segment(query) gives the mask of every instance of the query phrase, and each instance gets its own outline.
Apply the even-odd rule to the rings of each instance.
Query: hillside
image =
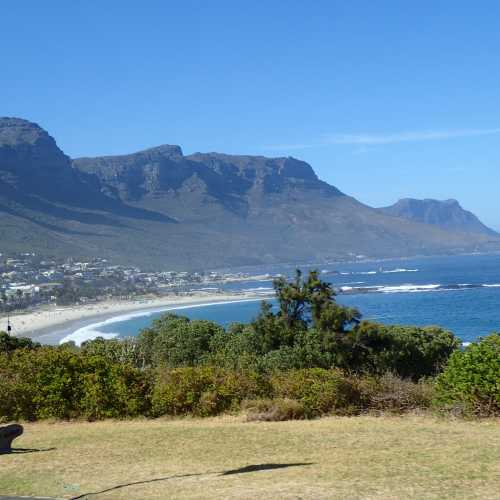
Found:
[[[341,417],[304,421],[272,422],[246,422],[240,417],[227,417],[204,419],[104,421],[91,423],[71,422],[25,424],[25,435],[15,441],[15,446],[29,450],[1,456],[0,488],[1,494],[34,495],[70,498],[137,499],[141,498],[226,499],[296,499],[451,499],[462,498],[487,500],[497,499],[500,486],[498,459],[500,448],[499,422],[494,420],[474,421],[438,419],[431,417]]]
[[[392,206],[386,207],[379,209],[384,213],[398,217],[402,217],[414,221],[437,226],[447,230],[467,232],[492,236],[499,236],[496,232],[486,226],[472,213],[462,208],[457,200],[451,199],[442,201],[431,199],[418,200],[418,199],[405,198],[400,200]]]
[[[80,256],[97,255],[144,266],[184,269],[221,267],[284,262],[318,262],[348,258],[360,254],[373,258],[495,250],[500,249],[500,236],[467,230],[445,229],[429,223],[391,215],[365,205],[319,179],[309,164],[293,158],[267,158],[259,156],[233,156],[215,153],[184,155],[180,147],[166,145],[127,155],[70,160],[57,146],[54,140],[38,125],[16,118],[2,118],[0,122],[0,232],[3,251],[32,250],[50,254]]]

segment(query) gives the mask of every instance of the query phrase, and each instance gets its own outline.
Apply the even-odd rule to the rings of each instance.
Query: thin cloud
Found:
[[[260,149],[275,151],[299,150],[301,150],[306,149],[319,146],[323,145],[320,143],[312,144],[314,143],[308,144],[303,143],[305,144],[282,144],[272,145],[266,146]]]
[[[473,129],[453,130],[431,131],[403,132],[388,134],[333,134],[324,136],[323,142],[327,144],[343,144],[366,145],[390,144],[406,142],[434,141],[465,137],[470,137],[491,135],[500,133],[500,128],[492,129]]]
[[[385,134],[372,134],[368,133],[356,134],[326,134],[318,141],[307,143],[270,145],[262,149],[274,151],[278,151],[301,150],[330,145],[346,145],[371,146],[402,143],[407,142],[437,141],[458,138],[476,137],[500,134],[500,128],[493,128],[491,129],[460,129],[444,130],[424,131],[400,132]]]

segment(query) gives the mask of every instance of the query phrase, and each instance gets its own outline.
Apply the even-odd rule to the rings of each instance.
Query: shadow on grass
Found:
[[[37,449],[25,448],[13,448],[9,450],[0,450],[0,455],[17,454],[33,453],[42,452],[46,452],[55,450],[56,448]]]
[[[182,474],[168,476],[118,485],[100,491],[85,493],[71,498],[70,500],[84,499],[88,497],[102,494],[132,486],[141,485],[181,478],[195,477],[198,476],[214,475],[216,474],[220,476],[233,475],[255,472],[270,470],[282,469],[292,467],[315,465],[309,462],[310,463],[299,463],[277,464],[273,463],[267,464],[259,464],[251,465],[236,469],[225,471],[200,473]]]
[[[220,474],[221,476],[239,474],[255,472],[268,470],[272,470],[285,468],[302,466],[313,465],[313,463],[299,463],[277,464],[272,463],[268,464],[263,464],[251,465],[247,466],[237,469],[226,471]]]

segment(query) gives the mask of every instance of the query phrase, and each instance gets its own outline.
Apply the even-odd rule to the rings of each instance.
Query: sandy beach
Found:
[[[75,306],[47,306],[24,313],[16,313],[10,316],[13,335],[30,337],[39,340],[52,332],[66,330],[69,325],[89,323],[96,321],[101,321],[124,313],[153,310],[178,306],[184,306],[246,300],[254,300],[263,299],[263,297],[255,294],[243,293],[226,294],[197,292],[187,295],[176,295],[153,298],[139,298],[135,300],[114,300]],[[0,318],[0,330],[7,330],[7,316],[3,314]]]

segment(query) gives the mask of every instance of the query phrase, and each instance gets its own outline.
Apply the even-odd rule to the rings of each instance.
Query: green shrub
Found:
[[[0,331],[0,352],[11,352],[17,349],[21,349],[25,348],[28,349],[34,349],[40,347],[40,343],[34,342],[29,338],[21,337],[17,337],[10,335],[6,332]]]
[[[149,387],[147,377],[145,373],[127,364],[112,363],[102,356],[93,356],[85,358],[84,369],[81,379],[81,394],[77,405],[80,415],[90,420],[106,418],[119,418],[132,417],[147,414],[149,409],[148,393]]]
[[[159,319],[154,321],[151,327],[142,331],[138,338],[138,344],[146,365],[155,367],[162,366],[171,367],[194,366],[204,362],[210,350],[210,344],[213,337],[224,332],[221,326],[213,322],[204,320],[192,320],[172,314],[166,314]]]
[[[249,398],[262,397],[269,393],[269,389],[264,379],[253,373],[231,371],[210,366],[162,369],[157,370],[151,397],[152,416],[173,415],[192,415],[205,416],[216,415],[228,410],[236,410],[243,399]]]
[[[21,370],[19,366],[13,365],[11,358],[4,353],[0,353],[0,422],[23,419],[31,420],[35,420],[35,409],[33,404],[34,388],[30,378],[26,378],[27,370]]]
[[[495,333],[467,347],[462,351],[455,352],[451,357],[443,373],[438,376],[436,383],[436,404],[442,408],[448,408],[461,410],[466,413],[481,416],[500,416],[500,333]]]
[[[360,325],[347,334],[346,339],[343,367],[350,370],[381,375],[387,372],[391,372],[403,378],[410,378],[417,380],[422,377],[433,376],[440,372],[451,354],[460,347],[460,342],[452,333],[437,327],[421,327],[389,326],[363,321]]]
[[[302,403],[295,400],[284,398],[278,398],[274,399],[268,399],[246,400],[242,402],[241,409],[246,415],[248,421],[274,421],[299,420],[305,418],[305,409]]]
[[[1,402],[2,416],[13,419],[22,419],[33,420],[41,418],[69,418],[77,416],[74,402],[79,400],[81,387],[80,378],[83,370],[81,356],[65,350],[45,347],[35,350],[17,350],[13,352],[9,360],[5,358],[4,375],[0,381],[0,393],[10,401],[9,406]]]
[[[239,323],[235,323],[230,326],[228,330],[221,330],[214,335],[210,340],[209,353],[206,357],[207,364],[223,367],[232,370],[256,370],[259,363],[260,353],[260,348],[257,335],[251,326]]]
[[[34,420],[48,418],[64,419],[85,417],[92,420],[107,417],[126,417],[147,413],[147,391],[146,374],[130,366],[113,363],[101,356],[86,357],[80,353],[60,347],[44,347],[34,350],[19,349],[8,355],[0,353],[0,420]]]
[[[299,401],[304,406],[304,417],[309,418],[317,417],[326,414],[349,414],[357,412],[360,404],[359,393],[354,384],[338,370],[328,370],[315,368],[309,369],[295,370],[272,375],[270,379],[274,398],[285,398]]]

